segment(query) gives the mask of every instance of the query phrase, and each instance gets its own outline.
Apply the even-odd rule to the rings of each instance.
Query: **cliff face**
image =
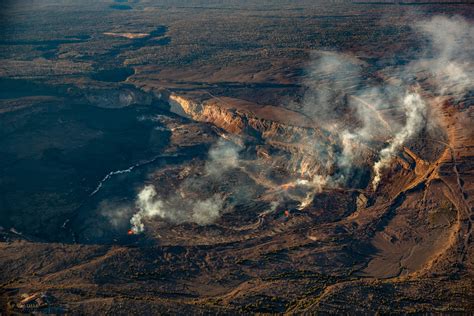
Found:
[[[279,161],[280,165],[289,171],[303,177],[311,177],[317,174],[332,174],[334,170],[335,154],[339,149],[338,143],[326,132],[319,128],[307,117],[299,113],[273,106],[262,106],[241,100],[229,98],[214,98],[201,102],[194,101],[188,98],[171,94],[168,100],[172,112],[198,121],[211,123],[229,133],[241,136],[249,142],[259,146],[259,156],[269,158],[269,162]],[[262,156],[262,148],[265,154]]]
[[[255,136],[263,139],[284,140],[291,143],[299,141],[303,137],[323,136],[310,119],[296,112],[272,106],[262,106],[241,100],[226,97],[209,99],[203,102],[197,102],[187,98],[173,94],[171,94],[168,100],[170,104],[172,112],[192,119],[198,121],[211,123],[228,132],[234,134]]]

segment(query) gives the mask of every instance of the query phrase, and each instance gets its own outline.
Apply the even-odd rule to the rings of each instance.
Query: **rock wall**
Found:
[[[304,177],[311,177],[316,174],[330,174],[334,172],[334,153],[338,151],[338,145],[328,133],[319,128],[306,117],[298,113],[275,107],[262,107],[255,104],[253,110],[248,102],[243,106],[239,100],[228,98],[214,98],[200,102],[174,94],[170,94],[168,100],[171,111],[177,114],[197,121],[211,123],[229,133],[243,137],[256,145],[266,147],[266,155],[272,156],[273,160],[284,155],[286,159],[280,160],[288,170]],[[281,113],[276,118],[271,118],[272,113]],[[254,113],[263,112],[264,118],[258,116]],[[288,117],[288,122],[283,121]],[[302,126],[296,126],[299,122]]]

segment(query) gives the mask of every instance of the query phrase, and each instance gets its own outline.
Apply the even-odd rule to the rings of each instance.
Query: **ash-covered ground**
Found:
[[[469,313],[474,311],[473,172],[474,7],[468,3],[384,2],[263,1],[256,4],[250,1],[19,1],[0,3],[0,310],[8,314],[36,313],[57,314],[170,314],[325,313]]]

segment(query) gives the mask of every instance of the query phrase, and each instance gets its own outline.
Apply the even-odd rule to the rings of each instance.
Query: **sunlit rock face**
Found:
[[[370,175],[367,171],[370,167],[371,161],[375,158],[374,151],[369,147],[358,144],[339,135],[333,135],[330,131],[322,129],[310,118],[297,112],[282,108],[271,106],[264,106],[237,99],[225,97],[214,98],[203,101],[196,101],[188,97],[171,94],[168,100],[171,110],[175,113],[198,121],[210,123],[228,133],[239,136],[238,140],[243,141],[255,148],[257,156],[267,161],[271,164],[278,164],[292,174],[302,178],[311,179],[316,176],[323,176],[327,177],[336,175],[340,184],[357,186],[364,185]],[[351,168],[345,168],[344,163],[341,159],[341,153],[345,148],[350,148],[358,153],[357,157],[351,157]],[[354,170],[349,170],[354,166]]]

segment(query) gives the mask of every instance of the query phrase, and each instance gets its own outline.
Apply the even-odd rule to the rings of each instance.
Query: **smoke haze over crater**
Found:
[[[142,188],[138,194],[136,201],[136,205],[138,212],[134,214],[130,220],[132,226],[132,230],[136,233],[142,233],[145,229],[145,222],[157,218],[176,224],[183,223],[195,223],[199,225],[206,225],[211,224],[220,217],[224,206],[224,198],[225,192],[217,193],[207,197],[203,196],[207,186],[211,185],[210,182],[221,182],[226,181],[226,171],[239,167],[239,147],[231,142],[220,139],[210,148],[204,167],[205,174],[201,177],[192,176],[184,180],[180,185],[178,192],[172,193],[166,197],[160,197],[156,191],[154,185],[147,185]]]
[[[473,24],[460,17],[436,16],[430,19],[420,21],[413,26],[422,40],[426,40],[428,45],[418,54],[418,58],[405,65],[393,65],[388,69],[382,71],[390,80],[381,82],[364,74],[366,64],[355,56],[338,52],[314,52],[312,56],[313,60],[308,67],[308,76],[305,82],[307,89],[301,108],[303,112],[311,117],[317,124],[337,137],[341,149],[331,162],[340,172],[327,183],[337,183],[351,173],[356,158],[360,157],[361,150],[366,146],[375,142],[388,143],[378,151],[378,158],[373,167],[373,186],[376,187],[380,180],[382,170],[390,164],[391,160],[410,138],[414,136],[428,124],[435,124],[436,119],[427,115],[426,103],[418,92],[417,76],[427,74],[431,84],[429,88],[434,95],[449,96],[459,99],[473,89],[473,70],[472,65],[474,34]],[[356,119],[358,123],[348,128],[349,116]]]
[[[384,170],[389,167],[393,159],[405,145],[423,129],[435,125],[436,121],[428,107],[416,78],[428,73],[429,85],[422,87],[435,95],[451,95],[456,98],[460,98],[472,89],[472,51],[473,25],[460,17],[437,16],[427,20],[422,20],[413,26],[422,40],[426,40],[428,44],[411,62],[382,69],[383,77],[368,72],[368,64],[349,53],[322,51],[313,52],[304,81],[306,91],[301,103],[296,106],[314,121],[318,127],[329,133],[332,143],[324,144],[318,139],[301,138],[293,144],[307,149],[304,154],[293,154],[289,163],[297,167],[286,185],[306,190],[305,198],[300,200],[300,209],[309,205],[316,194],[326,188],[350,186],[348,182],[361,168],[371,172],[372,190],[376,189],[382,178]],[[134,231],[143,232],[145,221],[158,218],[175,223],[190,222],[205,225],[215,222],[221,215],[227,195],[238,196],[246,189],[252,191],[252,185],[232,188],[232,192],[222,192],[210,196],[197,198],[193,194],[214,183],[226,182],[225,171],[244,168],[239,153],[242,148],[232,142],[221,139],[209,151],[204,167],[206,177],[196,176],[185,180],[180,186],[180,193],[161,198],[153,186],[147,185],[138,193],[136,206],[139,211],[132,217],[131,222]],[[321,165],[315,169],[308,169],[308,156]],[[241,195],[242,201],[251,195]]]

